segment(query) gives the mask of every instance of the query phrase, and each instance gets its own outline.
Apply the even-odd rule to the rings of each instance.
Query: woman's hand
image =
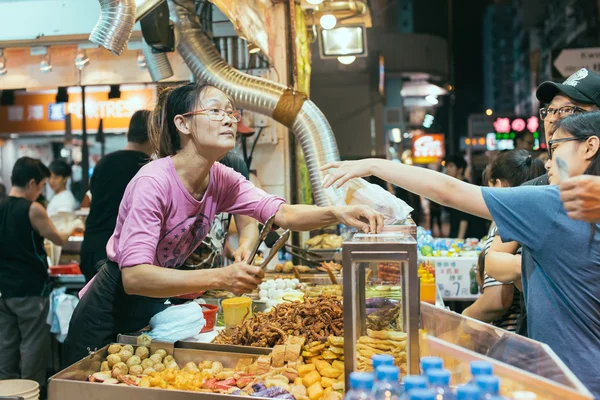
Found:
[[[330,169],[336,169],[324,178],[322,186],[326,189],[334,184],[336,189],[340,187],[350,179],[372,175],[373,165],[376,161],[374,158],[354,161],[336,162],[329,163],[320,168],[321,171],[326,171]]]
[[[248,247],[248,245],[243,244],[238,247],[238,248],[233,254],[234,261],[236,262],[240,262],[247,261],[250,256],[251,251]]]
[[[349,206],[333,207],[332,211],[339,222],[345,225],[358,228],[359,229],[366,233],[379,233],[383,230],[384,224],[384,218],[382,214],[367,206],[361,205],[354,206]]]
[[[251,292],[256,289],[261,282],[264,276],[264,272],[261,268],[252,266],[242,262],[239,262],[217,270],[220,275],[223,289],[231,292],[236,295],[240,295]]]

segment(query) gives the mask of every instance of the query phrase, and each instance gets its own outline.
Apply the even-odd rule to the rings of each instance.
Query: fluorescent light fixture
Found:
[[[392,141],[396,143],[400,143],[402,141],[401,136],[401,130],[398,128],[392,128],[391,131]]]
[[[77,52],[74,62],[76,67],[80,70],[83,70],[84,67],[88,65],[90,61],[89,57],[88,57],[85,49],[79,49]]]
[[[322,0],[306,0],[308,4],[314,5],[318,5],[322,3],[324,1]]]
[[[320,30],[320,46],[321,58],[331,58],[343,56],[350,56],[363,57],[367,56],[367,47],[366,43],[365,30],[363,26],[343,26],[327,30]]]

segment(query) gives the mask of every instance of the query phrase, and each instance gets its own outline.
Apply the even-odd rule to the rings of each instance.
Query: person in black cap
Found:
[[[540,118],[543,120],[547,147],[549,152],[553,131],[552,127],[555,122],[570,115],[592,111],[600,109],[600,75],[583,68],[569,77],[562,83],[557,83],[550,81],[543,82],[536,91],[536,96],[540,103],[545,104],[539,111]],[[494,275],[499,281],[506,282],[522,279],[525,297],[527,286],[527,271],[535,270],[535,263],[528,248],[522,246],[521,263],[521,271],[515,270],[506,262],[506,271],[501,271],[502,275]],[[520,244],[515,242],[505,243],[497,236],[489,249],[492,256],[505,253],[516,254]],[[527,336],[527,328],[525,303],[522,301],[520,318],[517,324],[517,333]],[[548,185],[548,175],[546,174],[540,177],[522,184],[529,186]],[[561,187],[570,185],[575,179],[569,179],[565,184],[561,183]],[[552,160],[549,159],[546,164],[546,171],[550,168]],[[581,174],[576,180],[587,177]],[[489,273],[493,276],[494,271],[491,267]]]

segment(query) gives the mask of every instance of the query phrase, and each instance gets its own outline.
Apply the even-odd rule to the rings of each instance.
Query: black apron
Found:
[[[147,326],[151,318],[156,314],[166,309],[165,299],[160,299],[126,294],[123,287],[121,272],[117,264],[111,261],[106,261],[99,271],[85,294],[75,309],[70,322],[68,334],[65,343],[65,367],[72,365],[88,355],[90,351],[99,349],[110,343],[115,341],[118,334],[130,334],[135,333]]]

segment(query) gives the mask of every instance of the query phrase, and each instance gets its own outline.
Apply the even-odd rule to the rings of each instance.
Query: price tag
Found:
[[[477,258],[471,257],[421,257],[418,261],[426,261],[435,266],[435,280],[438,291],[444,300],[476,300],[479,296],[479,288],[475,289],[477,285],[474,277],[471,279],[471,271],[477,264]]]

